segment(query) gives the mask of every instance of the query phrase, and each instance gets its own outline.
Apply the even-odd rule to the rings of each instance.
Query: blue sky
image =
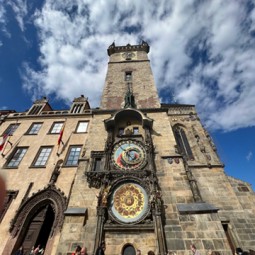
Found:
[[[88,97],[92,107],[98,107],[104,82],[108,59],[106,52],[109,45],[114,41],[116,45],[137,44],[143,39],[149,43],[152,49],[149,55],[156,83],[162,102],[167,103],[195,104],[202,121],[211,134],[216,144],[221,159],[226,166],[226,171],[230,176],[241,179],[255,186],[254,146],[255,126],[255,4],[254,0],[216,0],[212,1],[184,0],[147,1],[146,5],[143,1],[126,0],[118,1],[51,0],[37,1],[18,0],[12,1],[5,0],[0,7],[0,109],[13,109],[23,111],[30,107],[33,100],[47,96],[54,109],[65,109],[74,98],[83,94]]]

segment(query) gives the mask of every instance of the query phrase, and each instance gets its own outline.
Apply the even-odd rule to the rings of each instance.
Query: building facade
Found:
[[[136,255],[139,248],[145,255],[150,249],[156,254],[165,255],[168,251],[184,255],[190,254],[190,245],[194,243],[202,255],[212,251],[217,251],[221,254],[234,254],[236,248],[240,247],[246,251],[255,250],[255,195],[249,184],[224,174],[224,166],[218,157],[216,148],[210,136],[202,125],[193,105],[167,104],[160,104],[148,57],[149,45],[144,41],[139,45],[116,46],[112,44],[108,49],[109,61],[100,108],[91,109],[86,97],[82,96],[74,100],[69,110],[56,111],[52,109],[46,98],[36,101],[27,112],[9,112],[1,123],[2,144],[0,161],[1,173],[6,180],[7,192],[4,207],[0,214],[0,254],[12,254],[22,245],[28,254],[32,248],[39,245],[45,249],[44,254],[71,255],[77,245],[86,246],[89,254],[95,254],[97,247],[104,241],[106,245],[105,255]]]

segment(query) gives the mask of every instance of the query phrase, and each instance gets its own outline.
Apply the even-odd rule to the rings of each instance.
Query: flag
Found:
[[[62,141],[63,133],[64,133],[65,123],[64,123],[61,129],[58,140],[58,147]]]
[[[12,131],[11,127],[10,129],[8,129],[6,133],[5,132],[1,138],[0,136],[0,151],[2,151],[8,138]]]

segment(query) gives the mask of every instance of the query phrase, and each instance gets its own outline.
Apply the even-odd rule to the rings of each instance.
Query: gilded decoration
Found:
[[[112,212],[116,218],[122,222],[127,223],[131,223],[139,220],[143,217],[146,212],[148,208],[148,197],[146,192],[139,184],[133,183],[127,183],[118,187],[113,194],[112,198],[111,207]]]

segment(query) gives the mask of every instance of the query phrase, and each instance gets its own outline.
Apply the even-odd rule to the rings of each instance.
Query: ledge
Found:
[[[216,208],[215,206],[208,203],[192,203],[188,204],[177,204],[177,208],[179,212],[181,215],[186,214],[200,214],[213,213],[217,213],[219,209],[220,208]]]

